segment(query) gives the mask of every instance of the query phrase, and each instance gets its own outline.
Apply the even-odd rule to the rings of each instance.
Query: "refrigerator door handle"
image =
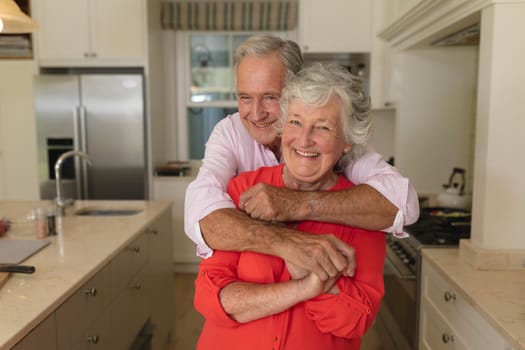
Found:
[[[87,112],[86,107],[82,105],[78,107],[79,113],[78,124],[77,137],[79,145],[79,150],[83,152],[87,153],[87,129],[86,120]],[[78,173],[81,174],[80,179],[78,182],[81,187],[81,199],[89,199],[88,186],[88,180],[87,165],[79,158],[77,156],[75,160],[77,163],[80,170],[82,171]]]
[[[81,106],[75,106],[73,112],[74,116],[73,120],[74,134],[74,150],[81,150],[81,127],[80,116],[82,112],[81,110]],[[79,199],[83,199],[83,190],[82,181],[83,177],[81,174],[82,169],[81,168],[81,163],[79,157],[74,157],[75,184],[77,196]]]

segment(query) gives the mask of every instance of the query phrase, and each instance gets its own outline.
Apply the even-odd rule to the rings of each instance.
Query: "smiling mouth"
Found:
[[[305,157],[312,158],[316,157],[320,155],[320,153],[314,152],[309,152],[301,151],[297,149],[295,149],[295,152],[299,155]]]
[[[268,127],[275,123],[278,120],[274,120],[269,122],[263,123],[258,123],[252,122],[252,125],[256,127],[257,128],[262,128],[260,129]]]

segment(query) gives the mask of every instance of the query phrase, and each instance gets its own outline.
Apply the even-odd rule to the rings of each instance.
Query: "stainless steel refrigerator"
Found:
[[[35,105],[37,124],[40,189],[42,199],[51,199],[55,197],[55,182],[54,165],[58,157],[63,153],[70,150],[76,150],[86,152],[93,164],[89,166],[79,159],[68,158],[64,163],[61,172],[63,193],[66,198],[83,199],[146,199],[147,192],[145,110],[143,78],[142,74],[129,73],[121,74],[89,74],[42,74],[35,77]]]

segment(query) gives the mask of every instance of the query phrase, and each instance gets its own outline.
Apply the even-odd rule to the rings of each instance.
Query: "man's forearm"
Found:
[[[298,216],[290,218],[292,220],[311,220],[322,221],[345,224],[350,226],[363,228],[369,230],[382,230],[392,226],[395,216],[397,212],[397,208],[380,193],[372,187],[365,184],[352,187],[346,190],[329,192],[296,192],[299,197],[300,209],[294,213]]]
[[[285,226],[280,226],[266,222],[252,219],[243,212],[236,209],[229,208],[225,208],[214,211],[200,221],[200,228],[203,236],[207,244],[213,249],[217,249],[229,251],[252,251],[279,256],[283,256],[278,250],[281,245],[285,231],[290,230]]]

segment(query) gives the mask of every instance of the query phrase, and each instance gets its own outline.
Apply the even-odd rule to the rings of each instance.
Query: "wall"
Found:
[[[408,50],[395,54],[394,92],[397,109],[396,123],[395,150],[396,166],[402,174],[410,178],[419,193],[436,193],[442,190],[442,184],[446,183],[454,166],[465,168],[467,172],[467,188],[472,189],[475,106],[478,51],[478,47],[446,47]]]
[[[394,149],[395,141],[394,143],[395,133],[395,109],[382,109],[380,110],[372,110],[371,114],[374,119],[374,124],[372,134],[369,140],[369,144],[380,154],[382,155],[384,160],[386,161],[395,154]]]
[[[525,141],[523,134],[525,127],[524,83],[525,79],[525,41],[520,37],[525,27],[525,1],[513,3],[503,3],[488,7],[482,11],[480,54],[479,87],[477,102],[477,123],[475,175],[473,206],[472,241],[476,246],[486,249],[525,249],[525,235],[523,231],[525,224],[525,179],[524,175]]]
[[[33,75],[34,64],[32,60],[1,60],[0,65],[0,190],[0,200],[34,200],[39,198],[37,164],[36,127],[33,100]]]

